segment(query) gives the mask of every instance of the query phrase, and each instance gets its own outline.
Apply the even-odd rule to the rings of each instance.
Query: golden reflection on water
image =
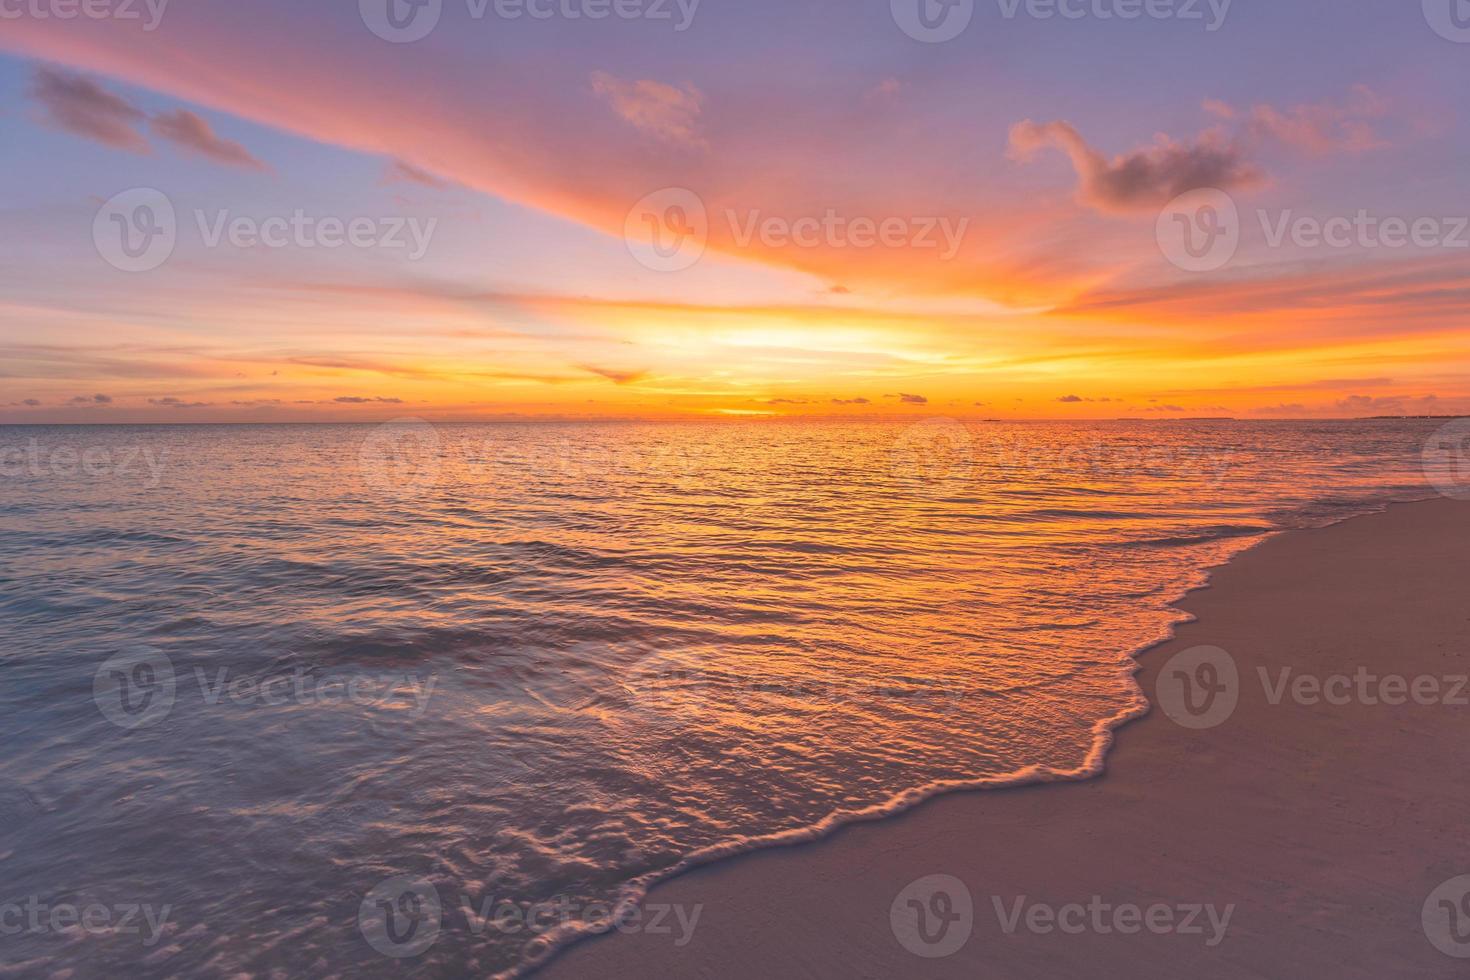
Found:
[[[384,968],[356,933],[357,901],[382,878],[421,875],[447,896],[488,891],[526,903],[557,896],[606,901],[633,877],[669,868],[693,852],[816,825],[837,811],[878,807],[920,786],[1086,769],[1102,725],[1139,707],[1129,654],[1170,626],[1167,602],[1264,528],[1340,517],[1363,500],[1417,488],[1411,466],[1425,435],[1416,424],[985,424],[935,420],[912,425],[804,423],[429,425],[48,430],[45,439],[144,446],[167,456],[162,484],[36,479],[8,487],[0,605],[12,627],[11,737],[0,775],[38,800],[33,846],[6,861],[14,887],[37,892],[99,876],[180,906],[212,940],[185,946],[170,968],[254,971],[322,962],[339,971]],[[167,718],[122,735],[87,699],[96,664],[121,644],[144,644],[166,657],[179,681]],[[432,687],[427,699],[207,698],[218,672],[251,682],[297,676],[347,683],[393,676]],[[518,961],[526,938],[446,930],[420,963],[429,974],[501,970]]]

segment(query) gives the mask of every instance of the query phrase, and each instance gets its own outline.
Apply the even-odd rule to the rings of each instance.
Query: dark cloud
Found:
[[[149,398],[148,403],[157,406],[178,409],[191,409],[209,407],[214,403],[204,402],[187,402],[172,396],[168,396],[157,399]]]
[[[865,405],[870,404],[870,400],[861,396],[856,398],[848,399],[832,398],[832,403],[836,405]]]
[[[403,404],[403,400],[398,398],[378,397],[344,396],[340,396],[333,399],[334,403],[345,404]]]
[[[72,398],[69,403],[73,405],[103,405],[112,404],[113,400],[111,396],[104,394],[95,394],[90,396],[84,396],[80,395]]]
[[[51,126],[114,148],[146,153],[150,147],[138,128],[146,118],[146,114],[124,98],[107,91],[89,77],[46,67],[37,67],[32,77],[29,94],[43,110],[42,121]]]
[[[928,398],[921,395],[901,393],[896,396],[903,404],[917,404],[919,405],[928,404]]]
[[[1264,147],[1275,146],[1315,155],[1339,152],[1360,153],[1390,145],[1378,133],[1378,121],[1392,116],[1390,104],[1364,85],[1356,85],[1344,102],[1299,105],[1283,110],[1264,104],[1243,110],[1215,100],[1207,100],[1203,106],[1218,122],[1192,140],[1178,140],[1159,134],[1154,143],[1111,158],[1091,146],[1071,123],[1061,120],[1039,123],[1026,119],[1011,128],[1009,154],[1015,161],[1029,161],[1039,149],[1050,147],[1066,153],[1078,177],[1078,202],[1102,211],[1125,211],[1156,207],[1185,192],[1206,188],[1225,190],[1251,186],[1266,180],[1266,173],[1248,159]]]
[[[1444,410],[1437,395],[1431,394],[1420,397],[1393,396],[1389,397],[1373,397],[1361,395],[1350,395],[1336,402],[1336,409],[1358,413],[1381,414],[1430,414]]]
[[[265,171],[268,167],[237,142],[218,136],[207,121],[191,111],[181,108],[170,112],[157,115],[151,121],[150,127],[153,133],[187,151],[224,164]]]
[[[109,91],[87,76],[43,66],[35,69],[28,93],[42,110],[41,122],[110,147],[141,153],[149,153],[150,147],[141,129],[146,121],[154,134],[187,151],[221,163],[261,170],[269,169],[240,144],[216,135],[208,122],[194,112],[180,108],[151,117],[124,97]]]
[[[1265,175],[1244,158],[1244,150],[1218,132],[1208,131],[1191,143],[1176,141],[1162,136],[1153,144],[1110,159],[1089,145],[1075,127],[1064,121],[1037,123],[1028,119],[1014,125],[1010,133],[1010,154],[1014,160],[1028,161],[1041,149],[1051,146],[1067,154],[1079,179],[1077,194],[1079,202],[1103,211],[1122,211],[1157,207],[1186,192],[1202,188],[1226,190],[1258,183]]]
[[[1084,399],[1076,395],[1067,395],[1057,399],[1058,402],[1065,403],[1080,403],[1084,401]]]

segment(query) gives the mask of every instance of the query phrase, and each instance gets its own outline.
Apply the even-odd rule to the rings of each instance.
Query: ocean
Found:
[[[819,835],[850,820],[879,818],[943,790],[1095,775],[1105,762],[1110,730],[1148,707],[1133,678],[1134,657],[1182,618],[1169,604],[1263,533],[1330,523],[1399,500],[1432,496],[1421,455],[1441,421],[1008,423],[929,420],[912,424],[782,421],[437,424],[407,418],[380,425],[0,426],[0,733],[0,924],[10,969],[24,976],[414,976],[517,975],[581,932],[609,929],[653,882],[704,861]]]

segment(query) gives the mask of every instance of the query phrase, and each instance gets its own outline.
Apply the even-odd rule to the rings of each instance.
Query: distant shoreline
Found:
[[[1008,419],[963,417],[929,414],[921,416],[865,417],[841,416],[727,416],[651,418],[609,417],[568,418],[564,417],[497,417],[443,419],[409,415],[357,420],[298,420],[170,421],[0,422],[0,428],[81,428],[120,427],[140,428],[314,426],[359,426],[380,425],[404,418],[420,418],[435,425],[524,424],[733,424],[759,423],[765,424],[827,422],[887,424],[917,423],[937,419],[948,419],[969,424],[1137,424],[1226,422],[1247,424],[1286,422],[1321,423],[1343,423],[1373,421],[1451,421],[1470,417],[1466,415],[1337,417],[1327,418],[1301,417],[1272,417],[1250,418],[1228,417],[1104,418],[1024,418]]]

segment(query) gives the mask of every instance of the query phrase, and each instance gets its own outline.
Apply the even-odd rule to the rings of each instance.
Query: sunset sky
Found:
[[[668,0],[668,18],[504,18],[465,0],[446,0],[428,37],[394,44],[371,31],[369,0],[172,0],[154,26],[142,0],[139,20],[39,17],[14,0],[0,23],[0,160],[5,170],[0,251],[0,421],[248,421],[385,418],[818,416],[1008,418],[1312,417],[1470,412],[1470,230],[1470,143],[1464,123],[1470,47],[1435,33],[1418,2],[1235,1],[1221,23],[1203,2],[1203,19],[1006,17],[1001,0],[978,0],[971,25],[951,41],[925,44],[901,30],[887,0]],[[1239,210],[1239,250],[1219,269],[1191,272],[1170,262],[1156,235],[1164,205],[1199,186],[1225,190]],[[94,237],[103,203],[134,187],[161,191],[176,212],[176,247],[155,269],[122,271]],[[221,221],[289,219],[299,210],[310,221],[369,219],[375,234],[399,227],[406,245],[210,242]],[[690,233],[708,246],[689,267],[661,271],[624,232],[693,199],[706,213]],[[1283,222],[1359,216],[1439,229],[1403,244],[1272,239]],[[808,230],[798,241],[756,231],[769,222]]]

